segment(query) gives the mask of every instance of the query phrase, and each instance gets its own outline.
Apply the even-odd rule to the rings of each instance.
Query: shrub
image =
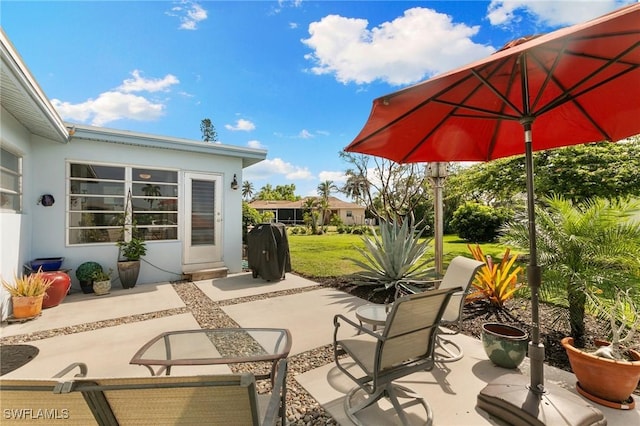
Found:
[[[329,221],[329,225],[332,226],[338,226],[336,227],[343,225],[343,222],[339,215],[335,214],[332,214]]]
[[[495,208],[474,202],[467,202],[459,207],[454,213],[451,224],[456,230],[459,237],[465,241],[477,243],[490,242],[494,241],[499,235],[498,229],[505,223],[509,216],[508,211],[502,208]]]
[[[522,284],[519,281],[519,275],[522,271],[522,267],[515,265],[517,255],[510,255],[510,250],[508,247],[500,263],[494,263],[491,256],[484,255],[480,247],[477,243],[475,247],[468,245],[470,251],[476,260],[484,262],[484,266],[478,271],[472,283],[473,290],[468,296],[469,299],[487,299],[494,306],[498,308],[502,308],[505,302],[513,297],[518,289]]]

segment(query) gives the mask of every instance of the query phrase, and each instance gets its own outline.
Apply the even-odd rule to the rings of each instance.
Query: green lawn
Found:
[[[362,236],[358,235],[330,233],[323,235],[288,235],[292,267],[293,271],[305,276],[318,277],[330,277],[350,275],[361,270],[349,258],[356,258],[364,260],[360,254],[354,247],[364,247]],[[467,243],[454,235],[446,235],[444,239],[444,267],[455,256],[461,255],[472,257],[467,247]],[[492,244],[481,244],[484,253],[498,258],[505,252],[505,246],[496,243]],[[432,241],[430,250],[425,254],[425,258],[433,258],[434,254]]]

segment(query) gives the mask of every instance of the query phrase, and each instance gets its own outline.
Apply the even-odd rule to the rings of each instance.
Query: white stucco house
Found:
[[[229,272],[240,272],[242,265],[242,220],[241,187],[243,169],[266,158],[266,151],[241,147],[89,126],[63,122],[2,30],[0,28],[1,58],[1,97],[0,273],[5,280],[21,273],[25,263],[35,258],[64,257],[63,268],[74,269],[84,261],[95,261],[115,271],[118,254],[117,239],[121,232],[113,222],[126,211],[136,220],[138,229],[147,241],[147,253],[142,262],[138,284],[176,280],[184,273],[216,268],[227,268]],[[7,294],[2,289],[2,320],[8,315]],[[49,206],[42,202],[44,195],[52,195],[55,202]],[[79,285],[71,271],[74,288]]]

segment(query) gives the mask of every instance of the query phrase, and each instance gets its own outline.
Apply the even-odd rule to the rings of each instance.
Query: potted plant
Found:
[[[517,255],[511,253],[510,248],[507,248],[500,262],[494,262],[490,255],[485,255],[477,243],[475,247],[467,245],[474,258],[485,263],[477,273],[472,283],[473,291],[467,296],[467,300],[486,300],[489,305],[489,310],[495,313],[503,311],[506,317],[505,303],[512,298],[521,286],[520,275],[523,267],[516,265]],[[482,325],[481,335],[484,351],[493,363],[504,368],[517,368],[525,358],[527,352],[529,337],[526,331],[519,327],[498,322],[489,322]]]
[[[98,262],[88,261],[90,262],[85,262],[78,266],[75,273],[76,276],[79,281],[82,291],[85,294],[93,293],[93,278],[94,273],[98,271],[102,271],[102,267]]]
[[[94,293],[98,296],[108,294],[111,288],[111,275],[112,271],[110,268],[109,271],[99,270],[95,271],[92,276]]]
[[[37,317],[41,313],[43,300],[47,289],[51,286],[51,281],[45,278],[40,269],[38,272],[20,277],[15,276],[12,284],[3,279],[2,284],[12,297],[13,313],[13,317],[17,319],[25,319]]]
[[[631,395],[638,385],[640,378],[640,353],[624,345],[629,341],[640,324],[640,311],[629,294],[629,289],[616,291],[614,302],[606,312],[611,326],[611,341],[595,340],[594,344],[598,348],[594,351],[590,352],[585,349],[575,348],[573,337],[565,337],[561,342],[567,353],[572,369],[577,379],[576,389],[580,394],[593,401],[611,408],[624,409],[634,409],[635,401]]]
[[[120,241],[117,243],[120,252],[117,264],[119,277],[123,288],[131,288],[135,286],[139,274],[140,266],[140,258],[146,254],[146,241],[136,236],[134,231],[134,234],[129,241]]]

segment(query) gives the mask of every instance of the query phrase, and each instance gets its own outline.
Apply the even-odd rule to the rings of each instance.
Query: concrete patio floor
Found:
[[[164,331],[201,328],[170,283],[140,285],[126,290],[114,287],[109,295],[100,296],[71,293],[60,306],[44,310],[39,318],[24,323],[2,324],[0,338],[1,342],[26,340],[25,344],[36,346],[40,350],[34,360],[2,377],[49,378],[71,362],[81,361],[89,364],[89,376],[149,376],[146,368],[129,364],[131,357],[147,341]],[[332,319],[335,314],[342,313],[355,319],[355,309],[366,301],[334,289],[317,287],[315,283],[290,273],[282,282],[267,282],[259,278],[254,280],[249,272],[220,279],[199,281],[194,284],[212,301],[221,302],[239,299],[239,303],[220,303],[222,311],[242,327],[266,327],[289,328],[293,337],[291,356],[332,343],[333,333]],[[399,382],[422,394],[429,401],[434,411],[434,425],[469,425],[504,424],[476,407],[477,394],[488,382],[513,371],[496,367],[489,362],[479,340],[458,334],[453,339],[464,348],[465,355],[462,360],[449,364],[438,363],[432,371],[412,374]],[[337,370],[333,362],[297,375],[293,378],[311,394],[336,421],[343,425],[352,425],[344,413],[344,395],[353,385]],[[610,425],[640,424],[640,403],[635,410],[624,411],[598,406]],[[396,424],[389,406],[367,408],[362,414],[363,423],[373,425]],[[567,372],[545,366],[546,380],[575,394],[575,376]],[[177,367],[171,374],[182,375],[228,372],[227,366]],[[65,327],[101,324],[106,324],[94,330],[65,334],[60,333]],[[410,408],[411,419],[418,423],[425,418],[423,412]],[[528,361],[517,372],[528,376]],[[146,320],[140,321],[126,318],[144,314]],[[266,294],[270,297],[254,299],[250,296]]]

